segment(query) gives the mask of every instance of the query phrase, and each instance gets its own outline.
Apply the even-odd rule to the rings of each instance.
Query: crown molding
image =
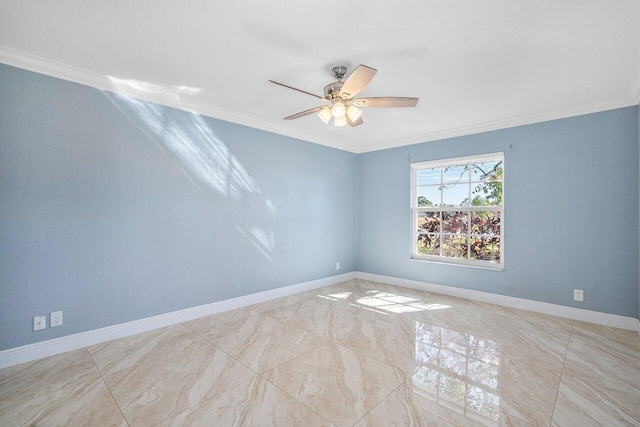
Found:
[[[124,87],[115,88],[109,76],[97,73],[0,45],[0,62],[8,65],[95,88],[103,91],[107,91],[150,102],[207,116],[273,133],[346,151],[355,152],[344,144],[321,138],[311,138],[306,134],[289,130],[285,128],[247,117],[241,114],[197,101],[141,91]]]
[[[109,86],[109,80],[107,76],[81,69],[65,64],[20,51],[15,49],[0,45],[0,62],[23,69],[89,86],[102,90],[107,90]]]
[[[640,102],[640,55],[637,63],[635,77],[628,97],[624,97],[556,110],[471,125],[377,143],[359,146],[350,145],[342,142],[319,138],[251,118],[235,112],[193,100],[179,98],[121,87],[115,88],[108,76],[75,67],[18,50],[0,45],[0,62],[20,68],[103,90],[187,111],[281,135],[338,149],[355,153],[363,153],[457,137],[554,120],[604,111],[636,105]]]
[[[629,97],[623,97],[616,99],[593,103],[551,111],[515,117],[496,121],[482,123],[420,135],[379,143],[368,145],[359,150],[354,151],[357,153],[363,153],[399,147],[463,136],[497,130],[532,124],[572,117],[621,108],[632,106],[638,104]]]

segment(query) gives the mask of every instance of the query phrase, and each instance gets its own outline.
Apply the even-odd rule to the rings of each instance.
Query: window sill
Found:
[[[417,257],[412,256],[409,261],[424,262],[445,265],[478,269],[486,270],[499,271],[504,271],[504,264],[482,265],[468,263],[464,262],[448,261],[437,259]]]

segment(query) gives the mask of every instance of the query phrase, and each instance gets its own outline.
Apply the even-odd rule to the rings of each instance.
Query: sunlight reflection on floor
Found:
[[[500,399],[499,386],[501,349],[498,342],[485,338],[464,334],[444,327],[431,324],[427,315],[408,322],[415,325],[414,359],[421,366],[410,379],[410,386],[413,393],[418,393],[421,397],[462,416],[466,419],[472,419],[484,425],[498,425],[500,421]],[[451,305],[427,301],[423,299],[391,292],[382,288],[356,291],[343,291],[318,294],[317,297],[336,302],[347,302],[349,306],[384,315],[413,315],[410,319],[420,312],[427,313],[452,308]]]
[[[369,291],[367,295],[355,299],[355,302],[350,303],[351,306],[365,308],[374,308],[394,313],[402,313],[424,311],[438,310],[450,308],[451,306],[442,304],[432,303],[427,303],[415,298],[379,291]],[[349,299],[354,294],[351,292],[344,292],[342,293],[333,293],[325,295],[318,295],[318,297],[336,301]]]

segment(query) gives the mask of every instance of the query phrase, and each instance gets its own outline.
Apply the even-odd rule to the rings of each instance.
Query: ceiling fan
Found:
[[[324,87],[324,96],[320,96],[288,85],[271,80],[268,80],[275,84],[313,96],[329,103],[329,104],[303,111],[284,118],[286,120],[291,120],[315,113],[327,124],[333,119],[335,126],[341,127],[347,124],[353,127],[363,124],[361,116],[362,112],[358,107],[416,107],[419,98],[397,97],[378,97],[354,98],[372,79],[378,71],[365,65],[359,65],[348,77],[344,82],[342,81],[347,71],[346,66],[336,66],[332,68],[332,74],[338,80]]]

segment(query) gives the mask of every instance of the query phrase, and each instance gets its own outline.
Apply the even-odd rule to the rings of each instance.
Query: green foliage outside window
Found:
[[[441,255],[447,257],[480,260],[500,262],[501,226],[501,211],[478,211],[474,210],[470,212],[465,211],[457,212],[445,211],[423,212],[418,215],[418,239],[417,244],[418,254],[429,255]],[[451,176],[450,169],[461,171],[460,180],[449,183],[441,184],[439,190],[445,190],[450,189],[458,185],[470,186],[468,173],[472,174],[472,180],[477,182],[471,188],[471,200],[466,198],[460,202],[460,206],[502,206],[503,200],[503,165],[501,161],[489,164],[468,164],[463,167],[454,166],[443,169],[443,175]],[[418,207],[435,207],[439,205],[441,200],[433,201],[424,196],[418,196],[417,201]],[[446,205],[450,207],[456,205]]]

